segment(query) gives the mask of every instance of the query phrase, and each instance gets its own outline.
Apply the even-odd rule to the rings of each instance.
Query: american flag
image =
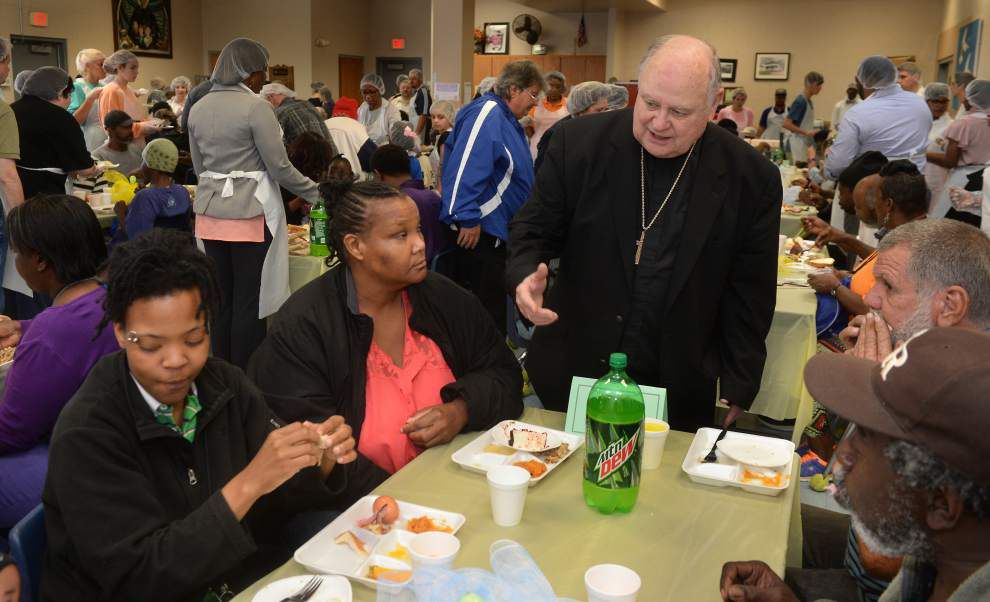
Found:
[[[582,47],[588,43],[585,21],[584,15],[582,14],[577,34],[576,40],[576,44],[578,47]]]

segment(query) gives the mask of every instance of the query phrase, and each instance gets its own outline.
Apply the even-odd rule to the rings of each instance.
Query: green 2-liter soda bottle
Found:
[[[310,215],[310,256],[329,256],[329,250],[327,243],[328,215],[324,205],[321,200],[311,208]]]
[[[586,447],[583,488],[584,498],[588,505],[605,514],[617,512],[628,513],[634,506],[638,496],[641,471],[642,445],[642,432],[645,416],[645,407],[640,387],[626,374],[627,358],[624,353],[611,353],[610,358],[610,371],[596,382],[589,395],[586,413]]]

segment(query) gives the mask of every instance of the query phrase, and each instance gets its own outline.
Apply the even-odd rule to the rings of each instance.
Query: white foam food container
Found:
[[[732,459],[717,449],[717,462],[707,464],[702,461],[714,444],[721,430],[713,428],[699,428],[682,463],[682,469],[692,481],[701,484],[720,487],[734,486],[748,492],[771,496],[777,496],[791,485],[791,478],[795,454],[795,447],[792,441],[743,433],[728,432],[722,441],[746,441],[772,448],[788,457],[785,465],[771,469],[744,465]],[[778,484],[772,485],[766,483],[780,480]]]
[[[411,564],[388,556],[399,544],[408,549],[409,542],[415,534],[405,529],[409,520],[426,516],[437,524],[447,526],[454,535],[467,522],[464,515],[397,500],[399,508],[399,517],[388,533],[381,535],[357,526],[358,521],[372,515],[374,502],[378,496],[370,495],[359,500],[294,552],[294,560],[315,573],[341,575],[373,589],[398,590],[402,584],[392,584],[386,581],[377,581],[367,576],[372,565],[402,571],[411,571]],[[348,545],[335,543],[335,539],[344,531],[351,531],[365,546],[368,554],[365,558],[356,552]]]
[[[569,433],[518,421],[508,420],[496,425],[454,453],[451,457],[454,462],[467,470],[485,475],[489,469],[497,466],[537,460],[546,465],[548,470],[538,477],[531,477],[529,485],[533,486],[540,482],[584,444],[584,435]],[[556,463],[543,460],[546,454],[554,452],[533,453],[520,451],[504,446],[505,440],[503,433],[514,426],[548,434],[548,440],[558,441],[568,446],[568,451]],[[500,454],[485,450],[498,446]]]

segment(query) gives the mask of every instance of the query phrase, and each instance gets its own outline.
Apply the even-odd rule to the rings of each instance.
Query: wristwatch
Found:
[[[837,297],[837,293],[838,289],[842,286],[840,285],[842,284],[838,285],[831,290],[829,294],[834,297]]]

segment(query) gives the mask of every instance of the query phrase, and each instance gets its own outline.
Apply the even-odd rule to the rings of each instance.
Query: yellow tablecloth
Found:
[[[653,602],[717,600],[720,570],[725,560],[762,559],[782,575],[785,564],[800,564],[800,529],[797,461],[789,489],[776,498],[747,493],[733,487],[717,488],[694,484],[679,468],[693,436],[673,431],[668,437],[662,465],[658,470],[644,472],[638,504],[629,515],[602,516],[585,505],[581,494],[582,457],[572,456],[544,481],[529,490],[522,524],[511,528],[499,528],[492,522],[487,485],[484,476],[466,471],[450,461],[450,455],[478,434],[459,435],[452,443],[426,451],[375,491],[406,501],[465,514],[468,520],[458,534],[462,547],[454,568],[481,567],[490,570],[488,551],[493,542],[507,537],[524,545],[547,576],[557,595],[586,600],[582,576],[588,567],[601,563],[619,563],[634,569],[644,581],[638,600]],[[260,588],[274,580],[308,572],[291,560],[233,599],[239,602],[248,602]],[[564,414],[528,408],[522,418],[529,422],[562,429]],[[355,601],[375,601],[375,591],[353,582]]]
[[[778,287],[776,307],[770,331],[766,339],[767,357],[759,394],[750,411],[778,420],[796,418],[796,436],[810,419],[812,404],[811,399],[803,384],[803,370],[806,363],[816,352],[817,341],[815,324],[816,298],[814,292],[809,288]]]
[[[786,236],[792,237],[798,234],[802,226],[801,218],[808,217],[817,216],[818,212],[816,209],[812,208],[804,213],[797,215],[781,211],[781,217],[779,233]]]
[[[289,255],[289,283],[291,292],[295,292],[311,281],[325,273],[329,268],[326,263],[327,257],[299,256]]]

